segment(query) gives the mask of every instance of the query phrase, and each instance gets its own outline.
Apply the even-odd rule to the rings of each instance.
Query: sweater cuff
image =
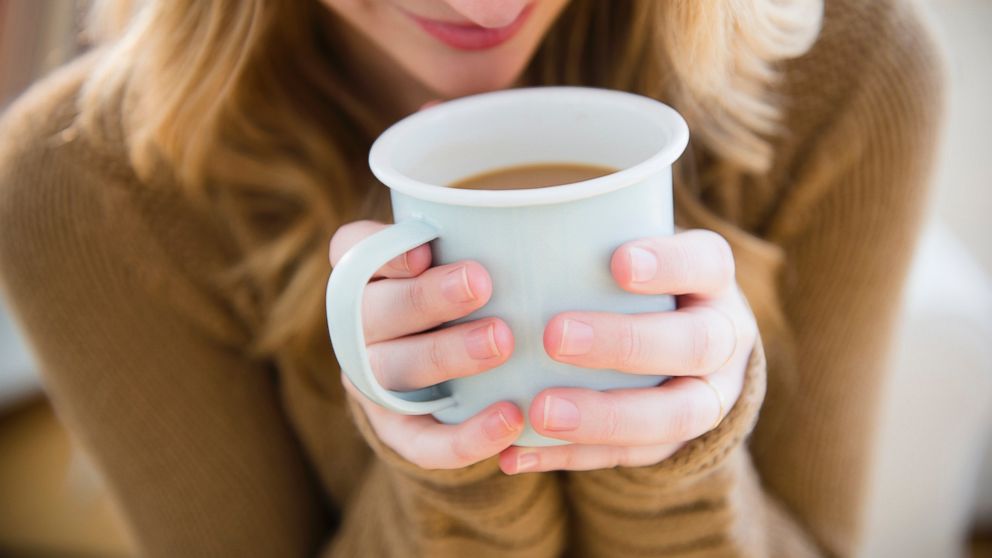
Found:
[[[659,490],[675,489],[702,478],[717,470],[744,441],[754,428],[765,395],[766,385],[766,359],[760,336],[756,341],[748,362],[743,389],[736,403],[716,428],[686,444],[672,456],[657,465],[633,468],[622,467],[581,473],[572,475],[587,478],[609,488],[617,489],[634,484]]]
[[[348,395],[347,399],[350,412],[359,431],[378,457],[393,471],[420,482],[440,487],[458,487],[477,483],[501,474],[498,464],[498,455],[463,468],[457,469],[425,469],[409,461],[383,442],[372,427],[363,408],[352,396]]]

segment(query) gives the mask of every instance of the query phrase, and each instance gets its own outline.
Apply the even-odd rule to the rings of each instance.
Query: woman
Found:
[[[143,554],[164,556],[233,555],[422,556],[851,555],[857,548],[886,345],[925,195],[940,98],[940,74],[930,41],[910,10],[899,0],[835,0],[825,6],[806,0],[740,2],[539,0],[128,1],[105,1],[95,5],[89,27],[101,46],[24,95],[4,119],[0,145],[0,267],[7,296],[36,350],[58,413],[104,472]],[[332,261],[389,218],[384,188],[369,177],[365,159],[371,140],[391,122],[435,100],[518,85],[577,84],[634,91],[674,104],[689,120],[693,145],[677,167],[677,223],[686,233],[638,240],[617,249],[610,265],[619,285],[634,292],[680,294],[678,312],[632,316],[567,313],[548,322],[544,340],[549,356],[577,365],[681,376],[657,389],[611,393],[549,389],[527,410],[500,402],[458,427],[389,413],[342,386],[326,337],[321,294]],[[513,333],[498,317],[448,329],[431,329],[482,306],[494,288],[478,262],[430,267],[430,248],[422,245],[384,267],[368,291],[365,330],[381,381],[397,388],[415,388],[494,367],[512,351]],[[510,446],[527,412],[539,430],[576,444],[536,450]]]

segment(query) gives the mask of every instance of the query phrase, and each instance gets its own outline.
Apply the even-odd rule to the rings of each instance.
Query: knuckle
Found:
[[[721,284],[726,284],[732,281],[735,275],[735,260],[732,248],[729,242],[721,235],[713,231],[704,231],[713,248],[715,272]]]
[[[638,331],[634,323],[633,319],[624,317],[622,321],[620,334],[619,353],[618,357],[620,366],[629,370],[636,367],[642,360],[642,342]]]
[[[460,429],[457,433],[450,437],[449,442],[450,453],[453,460],[450,468],[459,468],[468,466],[472,464],[476,461],[475,454],[472,441],[464,434],[464,430]]]
[[[713,363],[714,368],[722,366],[733,357],[739,348],[747,343],[749,335],[746,330],[748,326],[738,327],[738,320],[723,312],[718,312],[720,316],[722,344],[724,348],[718,362]]]
[[[745,306],[744,311],[745,319],[739,321],[739,325],[735,325],[735,330],[739,338],[749,343],[754,341],[758,336],[759,330],[756,318],[747,306]]]
[[[359,235],[354,232],[364,227],[369,229],[371,225],[377,225],[377,222],[366,220],[360,220],[347,223],[338,227],[332,236],[329,243],[329,255],[332,265],[337,263],[341,258],[353,245],[361,240],[368,235]]]
[[[440,465],[435,458],[421,449],[423,445],[416,443],[400,443],[391,447],[405,459],[423,469],[432,470],[441,469]]]
[[[424,283],[426,279],[422,277],[418,277],[407,281],[406,285],[405,296],[408,308],[412,312],[422,316],[427,315],[430,310],[425,285]]]
[[[668,427],[668,436],[672,442],[681,442],[689,440],[697,436],[700,430],[698,409],[693,405],[691,399],[687,397],[681,397],[674,402],[671,408],[670,419]]]
[[[331,238],[331,244],[340,243],[350,230],[355,227],[358,222],[349,222],[341,225],[336,229]]]
[[[369,413],[369,422],[375,434],[379,437],[384,444],[392,449],[402,457],[411,462],[420,465],[420,457],[415,450],[419,447],[416,443],[406,443],[407,440],[415,440],[419,438],[420,432],[416,431],[411,433],[405,432],[401,433],[400,427],[388,417],[374,417]]]
[[[372,324],[379,321],[376,319],[378,310],[374,302],[371,290],[367,288],[364,292],[361,303],[361,310],[363,318],[362,325],[367,344],[371,340],[375,341],[377,337],[374,333],[375,329]]]
[[[345,246],[345,242],[341,233],[344,227],[342,225],[332,237],[329,243],[328,252],[329,262],[335,267],[349,247]]]
[[[727,363],[733,356],[739,347],[744,346],[748,337],[746,326],[739,327],[737,322],[731,314],[717,307],[712,307],[703,313],[709,318],[703,320],[708,324],[709,331],[710,347],[708,353],[708,357],[703,364],[701,371],[708,372],[715,371]]]
[[[622,413],[616,399],[609,397],[605,397],[602,403],[603,415],[600,424],[600,437],[602,441],[607,442],[618,439],[624,432]]]
[[[428,344],[427,354],[428,364],[427,369],[431,372],[430,376],[442,376],[450,367],[448,351],[445,350],[445,346],[438,336],[431,336],[431,338]]]
[[[721,250],[717,266],[717,274],[722,285],[727,285],[733,283],[736,275],[735,260],[728,244],[725,250]]]
[[[424,469],[433,470],[445,468],[436,455],[427,449],[431,445],[424,442],[423,438],[426,434],[424,429],[418,429],[412,432],[390,432],[393,443],[389,445],[406,460]]]
[[[689,371],[705,371],[711,359],[710,355],[714,342],[714,332],[709,321],[702,316],[696,315],[692,321],[692,325],[688,329],[690,337],[689,344],[688,360],[687,364]]]
[[[759,331],[757,323],[754,319],[748,319],[745,326],[744,326],[739,334],[739,338],[743,339],[744,343],[741,344],[745,346],[754,343],[757,339],[759,335]]]
[[[724,237],[717,232],[710,229],[699,228],[692,231],[692,233],[705,242],[715,245],[721,243],[729,245]]]
[[[669,267],[670,281],[680,290],[686,291],[691,290],[695,282],[695,276],[693,263],[693,257],[686,242],[675,242],[673,248]]]
[[[388,389],[395,389],[395,387],[390,385],[390,380],[384,376],[384,360],[382,352],[376,345],[367,346],[367,353],[370,367],[377,380],[385,387]]]

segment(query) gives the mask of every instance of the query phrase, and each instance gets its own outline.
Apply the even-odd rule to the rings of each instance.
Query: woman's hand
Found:
[[[659,387],[601,392],[576,388],[556,388],[545,390],[535,398],[528,413],[535,430],[544,436],[571,441],[574,445],[540,448],[513,447],[501,453],[500,466],[505,473],[557,470],[587,470],[622,466],[635,467],[655,464],[673,455],[684,443],[714,428],[735,403],[742,390],[747,362],[757,336],[757,325],[735,282],[733,254],[725,239],[710,231],[696,230],[665,237],[643,239],[623,245],[612,254],[611,271],[620,287],[633,293],[679,295],[677,311],[634,315],[593,312],[568,312],[557,315],[545,326],[544,349],[554,360],[582,367],[619,370],[632,373],[669,375],[674,377]]]
[[[430,386],[449,379],[480,373],[504,363],[513,351],[513,337],[507,324],[498,318],[487,318],[425,333],[443,323],[463,317],[486,304],[492,293],[491,278],[478,262],[463,261],[431,268],[431,252],[428,245],[420,245],[383,266],[365,288],[363,303],[364,331],[371,367],[380,383],[388,389],[406,391]],[[380,439],[408,461],[427,469],[448,469],[465,467],[495,455],[509,446],[522,431],[523,419],[521,411],[510,402],[496,403],[460,425],[442,425],[430,416],[409,416],[393,413],[368,400],[342,375],[342,379],[350,394],[359,402]],[[387,226],[373,221],[358,221],[340,227],[330,242],[330,259],[333,266],[353,244]]]

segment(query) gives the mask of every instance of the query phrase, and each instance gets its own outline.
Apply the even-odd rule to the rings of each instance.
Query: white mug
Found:
[[[552,316],[564,311],[656,312],[674,309],[673,297],[631,294],[617,287],[608,268],[613,251],[626,241],[674,233],[671,166],[688,144],[688,128],[680,114],[655,100],[623,92],[573,87],[544,87],[487,93],[443,103],[405,118],[384,132],[372,146],[369,163],[375,176],[390,188],[395,225],[361,241],[340,260],[329,279],[326,301],[330,338],[342,370],[363,394],[384,407],[405,414],[432,414],[443,423],[460,423],[498,400],[517,403],[526,416],[532,399],[544,388],[581,387],[600,390],[655,386],[666,378],[583,368],[553,361],[543,349],[543,329]],[[435,265],[466,259],[478,260],[492,276],[493,294],[488,304],[458,322],[494,316],[504,319],[514,334],[515,351],[504,364],[492,370],[411,392],[393,392],[380,386],[370,368],[363,335],[361,310],[362,290],[375,270],[407,250],[430,241]],[[575,163],[619,168],[618,172],[578,183],[525,190],[467,190],[447,187],[458,180],[495,169],[539,163]],[[542,446],[565,443],[539,435],[527,424],[516,445]]]

